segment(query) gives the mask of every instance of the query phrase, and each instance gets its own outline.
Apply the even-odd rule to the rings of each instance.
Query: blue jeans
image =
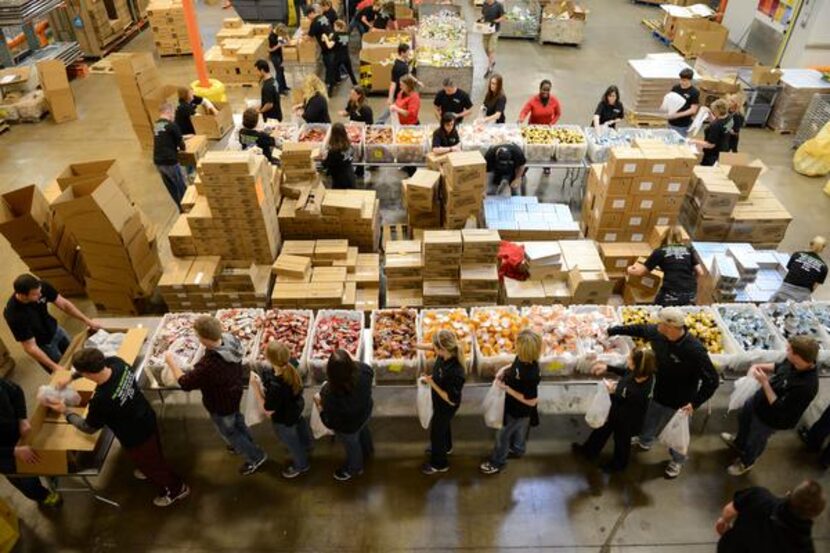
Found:
[[[649,404],[639,439],[644,446],[651,446],[678,409],[667,407],[652,399]],[[673,461],[678,464],[683,465],[688,456],[669,447],[669,452]]]
[[[357,432],[349,434],[337,432],[334,435],[343,443],[346,454],[346,459],[345,470],[350,474],[354,476],[363,471],[364,457],[372,454],[374,450],[371,433],[368,424],[368,419]]]
[[[312,439],[308,421],[302,416],[295,425],[290,426],[278,423],[272,423],[274,428],[275,432],[288,449],[291,455],[294,468],[299,471],[304,471],[309,467],[308,452],[312,445]]]
[[[45,487],[43,485],[38,477],[7,477],[8,482],[22,493],[26,497],[31,500],[39,503],[44,501],[49,495],[50,491]]]
[[[264,451],[257,446],[254,441],[244,420],[243,416],[239,411],[230,415],[222,416],[223,415],[210,414],[211,419],[216,427],[222,438],[239,454],[243,456],[248,463],[253,464],[258,463],[265,455]]]
[[[180,165],[177,163],[172,165],[156,165],[158,171],[162,178],[163,182],[171,197],[174,201],[179,209],[181,209],[181,201],[185,193],[187,185]]]
[[[57,326],[55,334],[49,343],[44,345],[39,345],[40,349],[54,362],[59,362],[64,353],[67,349],[71,341],[69,336],[65,330],[61,327]]]
[[[683,127],[680,127],[672,125],[669,123],[668,125],[669,129],[677,131],[683,138],[687,137],[690,126]]]
[[[751,466],[763,452],[769,438],[775,431],[760,420],[755,413],[752,399],[746,402],[739,412],[739,428],[734,443],[736,447],[740,452],[740,456],[741,460],[745,466]]]
[[[505,465],[508,455],[511,451],[518,455],[523,455],[525,451],[527,433],[530,421],[530,417],[514,418],[509,415],[505,415],[505,419],[503,427],[497,431],[495,448],[490,456],[490,463],[495,466],[500,468]]]

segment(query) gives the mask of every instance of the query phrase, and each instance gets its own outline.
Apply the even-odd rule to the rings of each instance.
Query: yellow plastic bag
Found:
[[[822,176],[830,173],[830,122],[827,122],[815,137],[807,141],[798,148],[793,159],[793,164],[794,170],[801,174],[808,176]]]

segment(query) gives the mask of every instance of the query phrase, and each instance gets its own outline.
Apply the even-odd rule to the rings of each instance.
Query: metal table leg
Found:
[[[62,493],[90,493],[95,499],[120,509],[120,504],[99,494],[94,486],[93,486],[86,475],[69,475],[69,477],[78,477],[83,483],[85,487],[79,488],[68,488],[56,487],[55,491]]]

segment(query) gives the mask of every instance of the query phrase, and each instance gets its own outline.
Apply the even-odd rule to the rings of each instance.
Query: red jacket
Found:
[[[407,114],[399,113],[399,121],[401,125],[416,125],[419,121],[420,97],[418,93],[413,91],[409,95],[405,96],[402,90],[400,91],[394,105],[407,111]]]
[[[365,8],[373,5],[373,0],[362,0],[361,2],[357,4],[355,13],[356,13]]]
[[[556,124],[561,115],[561,108],[558,100],[555,96],[550,95],[546,106],[542,104],[538,94],[529,99],[520,112],[519,119],[523,121],[529,112],[530,115],[529,124],[549,125]]]

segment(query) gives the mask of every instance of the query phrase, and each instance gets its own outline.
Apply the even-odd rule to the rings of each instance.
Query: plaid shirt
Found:
[[[203,358],[197,362],[192,370],[184,374],[178,381],[181,389],[187,391],[199,389],[202,393],[202,402],[207,411],[211,414],[225,416],[239,412],[244,382],[244,371],[241,363],[232,363],[224,360],[219,354],[212,350],[207,350]]]

